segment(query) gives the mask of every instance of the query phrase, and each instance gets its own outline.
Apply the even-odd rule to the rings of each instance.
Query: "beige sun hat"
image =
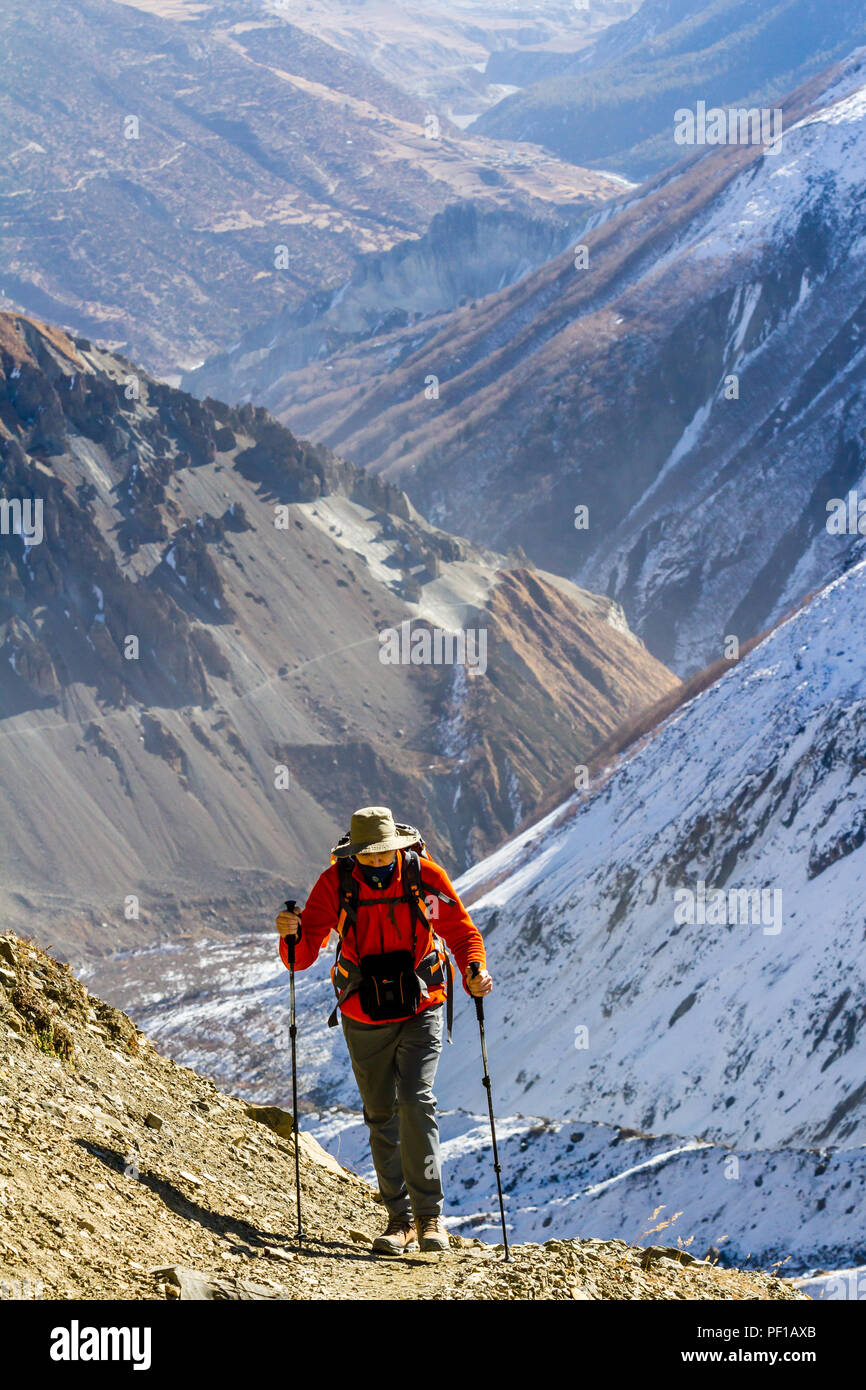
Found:
[[[359,809],[352,815],[348,843],[335,846],[334,857],[346,857],[359,853],[381,853],[411,846],[417,842],[417,831],[409,834],[399,832],[391,811],[388,807],[374,806]]]

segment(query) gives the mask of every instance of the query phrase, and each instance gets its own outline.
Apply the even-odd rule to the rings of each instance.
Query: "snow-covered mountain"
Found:
[[[862,1051],[866,993],[863,898],[866,881],[866,660],[861,633],[866,590],[866,563],[859,564],[778,629],[733,671],[677,714],[584,800],[576,799],[470,871],[460,882],[487,941],[498,987],[487,1010],[496,1044],[497,1092],[502,1110],[594,1120],[754,1147],[856,1145],[866,1140],[866,1093]],[[440,1090],[445,1105],[459,1104],[475,1076],[476,1062],[452,1051],[443,1065]]]
[[[656,293],[676,281],[703,306],[700,348],[718,362],[718,377],[698,371],[694,411],[653,478],[634,498],[608,540],[606,558],[597,556],[588,564],[598,583],[627,602],[628,612],[646,634],[653,630],[680,668],[701,663],[708,633],[750,635],[837,573],[857,535],[828,534],[828,503],[862,486],[866,473],[864,373],[866,369],[866,241],[862,232],[866,192],[866,55],[861,54],[827,95],[824,105],[784,133],[779,154],[768,153],[732,183],[655,263],[649,280]]]
[[[520,543],[538,562],[616,597],[651,650],[682,674],[718,658],[729,634],[744,641],[774,621],[805,594],[836,577],[858,535],[827,535],[827,502],[861,486],[866,476],[866,353],[866,261],[862,226],[866,204],[866,60],[861,52],[781,102],[785,123],[779,152],[737,144],[720,147],[610,205],[574,242],[587,248],[585,264],[570,251],[477,303],[406,326],[274,380],[263,358],[257,386],[295,426],[405,487],[423,512],[452,529],[505,546]],[[575,529],[575,507],[588,508],[588,526]],[[435,399],[423,386],[436,377]]]
[[[506,1219],[512,1239],[541,1241],[575,1236],[682,1244],[700,1258],[715,1249],[723,1263],[750,1264],[763,1269],[784,1261],[786,1274],[839,1268],[866,1258],[866,1242],[861,1213],[866,1192],[866,1164],[862,1150],[743,1150],[665,1135],[651,1136],[596,1123],[554,1121],[520,1114],[497,1120],[497,1136],[503,1172]],[[500,1224],[487,1114],[448,1111],[440,1115],[447,1223],[458,1232],[496,1241]],[[334,1111],[306,1116],[303,1124],[335,1157],[376,1186],[366,1127],[360,1114]],[[834,1297],[857,1297],[847,1289]],[[660,1222],[665,1234],[652,1235]]]

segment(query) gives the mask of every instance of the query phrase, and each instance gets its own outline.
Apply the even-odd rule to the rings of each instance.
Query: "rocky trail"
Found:
[[[721,1269],[675,1249],[596,1240],[552,1241],[515,1247],[507,1265],[500,1248],[452,1236],[449,1253],[389,1260],[369,1254],[370,1239],[384,1227],[384,1210],[371,1188],[303,1134],[300,1161],[306,1239],[297,1247],[291,1116],[277,1107],[257,1106],[219,1091],[213,1082],[159,1055],[127,1016],[89,993],[68,968],[32,942],[8,933],[0,935],[0,1296],[4,1299],[226,1299],[393,1300],[796,1299],[805,1297],[778,1274]]]

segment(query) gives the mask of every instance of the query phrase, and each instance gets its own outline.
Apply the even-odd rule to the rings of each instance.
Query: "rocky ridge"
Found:
[[[155,380],[125,359],[22,316],[0,315],[0,471],[11,525],[0,539],[0,751],[4,779],[2,900],[9,925],[22,926],[50,912],[56,944],[105,952],[208,925],[231,930],[256,922],[323,861],[352,808],[376,795],[427,828],[432,847],[452,869],[464,867],[514,828],[545,790],[624,719],[677,683],[629,632],[616,605],[527,566],[525,557],[500,555],[429,526],[397,487],[361,473],[329,450],[298,439],[259,407],[202,402]],[[454,664],[383,662],[380,635],[408,630],[429,641],[431,630],[483,632],[488,642],[483,676]],[[16,529],[14,507],[41,506],[42,537],[31,545]]]

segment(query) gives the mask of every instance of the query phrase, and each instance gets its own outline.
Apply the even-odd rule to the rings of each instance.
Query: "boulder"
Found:
[[[248,1105],[245,1110],[248,1117],[264,1124],[280,1137],[289,1140],[293,1138],[293,1115],[277,1106],[266,1106]],[[344,1170],[337,1160],[324,1149],[312,1135],[299,1131],[300,1152],[311,1161],[329,1169],[334,1173],[342,1174]]]
[[[178,1295],[181,1300],[196,1301],[224,1301],[286,1300],[287,1296],[284,1290],[273,1286],[262,1285],[232,1277],[208,1275],[196,1270],[180,1266],[172,1266],[153,1270],[153,1274],[157,1280],[179,1291]]]

